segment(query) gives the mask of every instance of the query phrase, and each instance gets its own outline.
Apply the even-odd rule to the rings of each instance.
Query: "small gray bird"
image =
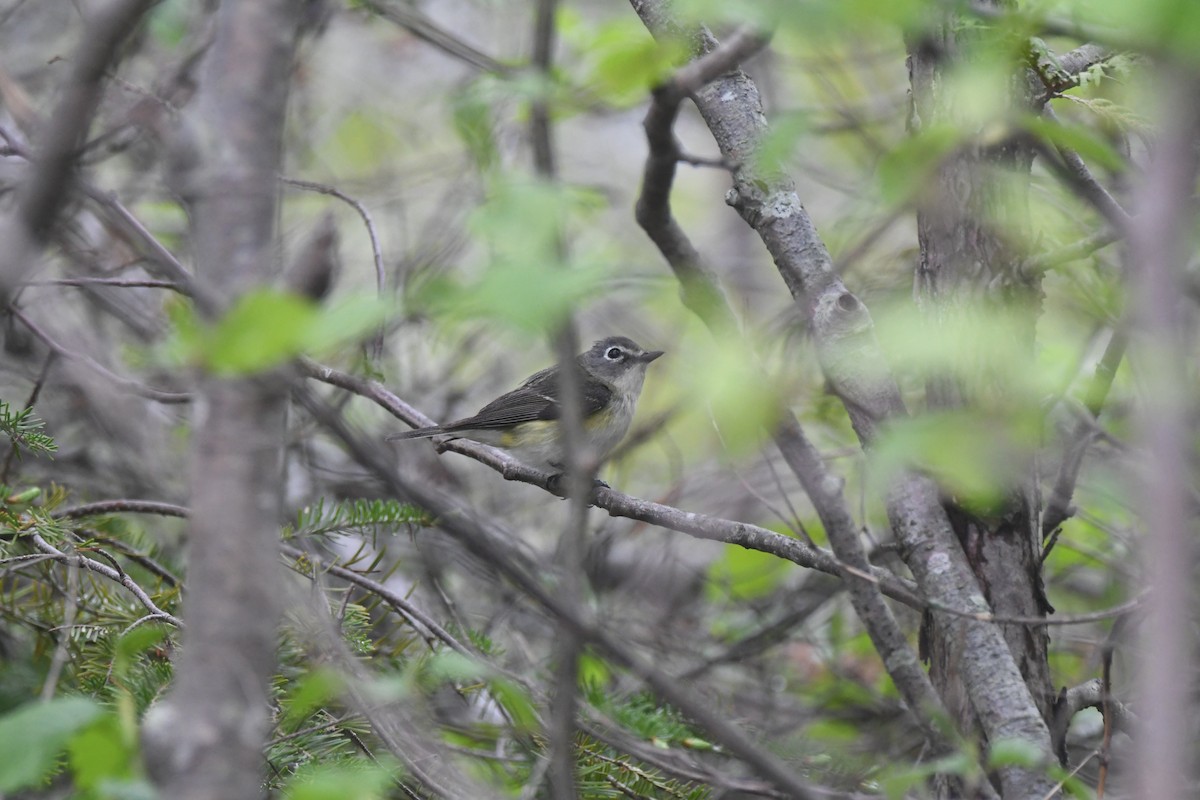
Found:
[[[536,372],[515,389],[496,398],[473,416],[443,425],[423,428],[387,436],[388,440],[418,439],[442,435],[473,440],[504,449],[531,466],[558,471],[562,469],[563,457],[558,421],[561,411],[558,365]],[[646,351],[627,337],[615,336],[597,341],[591,348],[577,357],[575,364],[581,396],[584,437],[587,446],[596,459],[604,459],[626,435],[631,423],[648,364],[663,355],[663,351]]]

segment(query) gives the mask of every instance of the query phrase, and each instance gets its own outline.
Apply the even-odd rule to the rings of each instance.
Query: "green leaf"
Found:
[[[503,678],[495,678],[488,683],[494,697],[504,708],[517,728],[525,732],[540,730],[540,724],[535,706],[529,694],[518,684]]]
[[[384,323],[396,308],[392,301],[365,294],[346,297],[333,304],[318,305],[298,295],[272,289],[261,288],[242,294],[222,318],[210,325],[200,320],[190,306],[179,304],[168,305],[168,312],[175,325],[175,333],[166,348],[168,356],[178,361],[198,363],[217,375],[230,376],[253,374],[286,362],[306,352],[320,353],[360,339]]]
[[[562,39],[577,51],[579,57],[575,61],[583,70],[583,82],[603,99],[616,106],[629,106],[643,101],[651,89],[669,77],[676,66],[686,60],[687,52],[683,43],[672,40],[660,41],[654,39],[640,21],[628,16],[622,16],[598,25],[570,9],[563,8],[559,13],[557,22]]]
[[[494,134],[494,115],[479,82],[474,82],[468,88],[453,95],[451,105],[454,129],[481,171],[488,171],[498,163],[499,155]]]
[[[1027,117],[1022,124],[1026,129],[1053,145],[1075,151],[1084,159],[1093,162],[1113,171],[1123,171],[1127,165],[1121,155],[1106,141],[1091,130],[1082,126],[1056,123],[1043,117]]]
[[[332,174],[339,175],[343,180],[355,174],[368,174],[376,172],[381,165],[397,158],[403,149],[404,141],[401,134],[407,127],[398,119],[390,119],[377,109],[355,111],[346,115],[330,136],[317,149],[321,154],[321,162]]]
[[[710,437],[714,424],[722,446],[728,453],[737,454],[755,450],[760,447],[768,428],[773,424],[780,402],[778,389],[768,381],[764,383],[764,372],[756,362],[747,360],[745,345],[735,336],[723,341],[706,341],[702,349],[693,353],[672,353],[671,370],[686,369],[682,374],[675,373],[681,387],[686,393],[688,407],[699,413],[688,416],[700,416],[697,435]]]
[[[578,659],[578,679],[580,685],[583,689],[605,687],[611,679],[612,672],[607,663],[600,657],[588,652],[583,652]]]
[[[346,764],[322,765],[303,765],[283,789],[283,796],[292,800],[382,800],[396,777],[396,769],[364,761],[354,766]]]
[[[215,374],[231,376],[258,372],[286,361],[301,352],[307,329],[316,318],[316,307],[311,301],[293,294],[267,289],[257,289],[242,295],[209,333],[204,349],[204,361]]]
[[[987,763],[988,769],[1010,766],[1017,766],[1031,768],[1043,762],[1042,753],[1036,745],[1031,742],[1019,739],[1010,738],[997,740],[989,745]]]
[[[133,629],[121,636],[116,645],[114,673],[120,675],[144,651],[156,645],[165,639],[168,633],[167,625],[157,624],[145,624]]]
[[[343,689],[344,681],[340,675],[331,669],[315,669],[301,677],[282,704],[286,710],[280,727],[291,730],[298,726],[316,710],[332,699],[336,698]]]
[[[106,714],[70,740],[69,747],[69,761],[76,786],[82,789],[96,789],[112,780],[129,780],[137,776],[138,754],[122,730],[121,724],[115,715]]]
[[[728,596],[736,600],[747,600],[766,595],[774,591],[786,576],[789,563],[773,555],[731,544],[726,544],[722,557],[709,567],[709,581],[710,593],[715,599]]]
[[[170,49],[182,44],[188,32],[190,15],[188,11],[190,3],[186,0],[166,0],[159,4],[149,13],[146,28],[155,42]]]
[[[321,353],[361,340],[387,321],[396,311],[395,304],[391,300],[368,294],[356,294],[341,299],[332,304],[321,305],[303,333],[301,347],[304,352]]]
[[[1011,486],[1020,478],[1027,466],[1028,455],[1036,444],[1037,425],[1035,420],[1005,419],[969,411],[933,414],[911,419],[899,419],[888,425],[872,452],[872,479],[885,487],[900,470],[915,468],[932,473],[957,502],[979,513],[986,513],[1001,508]]]
[[[597,194],[522,178],[509,178],[493,182],[487,201],[472,214],[469,228],[491,258],[474,281],[435,280],[419,288],[410,298],[412,303],[450,321],[475,321],[481,318],[497,319],[521,330],[541,334],[557,325],[571,309],[593,295],[608,275],[604,265],[563,262],[561,251],[568,234],[568,221],[603,206]]]
[[[1117,32],[1123,42],[1140,42],[1154,51],[1169,49],[1177,56],[1194,64],[1200,63],[1200,4],[1192,0],[1143,0],[1133,3],[1122,0],[1074,0],[1072,13],[1084,15],[1091,25]]]
[[[808,114],[796,112],[786,112],[772,116],[770,124],[755,153],[756,165],[760,170],[768,174],[784,169],[798,142],[810,130],[811,122]]]
[[[886,202],[893,205],[898,205],[924,190],[935,171],[951,152],[955,150],[964,139],[964,134],[955,127],[940,125],[930,125],[915,136],[904,140],[881,160],[878,169],[881,195]]]
[[[42,780],[74,734],[91,723],[103,712],[93,700],[81,697],[62,697],[46,702],[36,702],[25,705],[0,718],[0,780],[0,791],[9,792],[31,786]]]

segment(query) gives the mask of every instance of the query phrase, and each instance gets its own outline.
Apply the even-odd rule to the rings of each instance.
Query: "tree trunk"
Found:
[[[1030,229],[1025,196],[1033,153],[1015,137],[993,146],[968,139],[942,163],[918,206],[919,261],[916,267],[915,295],[933,336],[977,311],[999,312],[1016,326],[1021,346],[1032,363],[1036,322],[1041,300],[1040,278],[1021,271],[1022,247],[1012,232]],[[1004,502],[985,514],[971,511],[947,497],[944,501],[949,518],[992,611],[1000,617],[1038,617],[1050,612],[1042,581],[1039,506],[1036,460],[1031,454],[1019,480],[1003,488]],[[971,41],[959,36],[946,23],[908,46],[914,132],[962,118],[945,88],[949,70],[971,57]],[[997,357],[982,349],[972,354],[971,368],[982,380],[963,382],[955,376],[935,376],[927,382],[927,403],[931,410],[1006,408],[1006,385],[988,377],[1004,375],[991,360]],[[965,643],[948,638],[944,629],[928,618],[922,634],[923,653],[930,661],[932,677],[961,731],[978,728],[957,667]],[[1048,635],[1045,628],[1013,624],[1002,626],[1006,642],[1044,719],[1049,719],[1054,697],[1048,662]],[[1037,101],[1030,97],[1023,69],[1015,69],[1007,108],[1030,110]],[[956,796],[953,787],[940,787],[941,797]]]

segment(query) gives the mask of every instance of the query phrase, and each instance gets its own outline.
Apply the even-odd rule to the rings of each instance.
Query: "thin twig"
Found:
[[[186,507],[168,503],[156,501],[129,499],[115,499],[95,502],[56,511],[51,515],[55,519],[75,519],[119,513],[137,513],[186,518],[189,512]]]
[[[71,555],[66,558],[67,570],[67,583],[66,598],[67,602],[62,623],[56,630],[59,634],[58,642],[42,688],[41,699],[45,703],[53,698],[59,678],[69,656],[70,635],[78,612],[79,590],[79,556]]]
[[[613,516],[629,518],[677,531],[694,537],[729,543],[772,554],[802,566],[840,577],[851,574],[851,568],[839,561],[832,553],[759,526],[688,511],[635,497],[610,488],[600,487],[593,492],[592,502]],[[311,378],[345,389],[374,402],[397,418],[415,427],[435,424],[432,419],[402,400],[377,381],[359,378],[307,359],[300,359],[300,369]],[[440,448],[469,457],[492,468],[508,480],[515,480],[549,490],[549,475],[520,463],[500,450],[467,440],[457,439],[440,443]],[[872,567],[869,574],[887,596],[918,609],[924,607],[912,583],[878,567]]]
[[[367,209],[360,201],[336,188],[328,185],[310,181],[281,176],[281,182],[300,188],[335,197],[351,206],[361,218],[367,230],[373,256],[377,291],[381,294],[386,290],[386,273],[380,240],[373,218]]]
[[[42,369],[36,379],[24,407],[25,411],[31,409],[37,401],[50,369],[58,354],[52,351],[47,356],[43,363]],[[11,447],[0,472],[0,484],[8,484],[11,467],[19,452],[18,442],[14,437]]]
[[[100,575],[123,586],[130,591],[145,608],[154,616],[165,621],[178,628],[182,628],[183,624],[177,617],[159,608],[144,590],[126,574],[85,556],[67,554],[47,542],[39,533],[34,532],[30,534],[30,540],[38,550],[58,560],[68,562],[76,558],[78,566]]]
[[[413,626],[423,628],[432,636],[438,639],[457,652],[472,658],[477,657],[477,653],[458,641],[435,621],[401,595],[390,590],[385,586],[341,565],[324,561],[318,556],[295,547],[284,544],[281,551],[290,558],[307,560],[318,566],[322,570],[377,595],[391,606]]]
[[[58,342],[13,304],[9,309],[10,313],[19,320],[38,338],[59,356],[83,364],[95,372],[118,385],[146,398],[165,404],[191,403],[192,396],[187,393],[172,392],[149,387],[135,380],[118,375],[89,356],[71,350]]]
[[[373,256],[377,291],[380,296],[384,295],[386,287],[386,271],[379,237],[371,214],[361,202],[332,186],[315,182],[280,176],[281,183],[335,197],[351,206],[358,214],[366,227]],[[381,357],[384,343],[384,330],[381,328],[374,338],[371,349],[373,358],[377,360]]]

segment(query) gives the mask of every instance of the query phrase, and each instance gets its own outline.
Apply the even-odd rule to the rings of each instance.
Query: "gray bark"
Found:
[[[220,800],[261,796],[263,781],[262,751],[269,728],[268,689],[275,666],[277,623],[280,616],[278,534],[281,508],[282,460],[286,406],[286,381],[264,377],[223,378],[210,376],[201,380],[196,396],[191,462],[191,523],[189,531],[189,589],[184,608],[186,631],[173,694],[146,717],[145,738],[148,767],[163,796],[184,800]],[[189,113],[176,160],[185,170],[176,176],[191,211],[198,275],[223,308],[247,290],[270,283],[275,278],[274,229],[283,122],[296,32],[296,12],[289,0],[227,0],[218,11],[218,36],[205,69],[197,104]]]

